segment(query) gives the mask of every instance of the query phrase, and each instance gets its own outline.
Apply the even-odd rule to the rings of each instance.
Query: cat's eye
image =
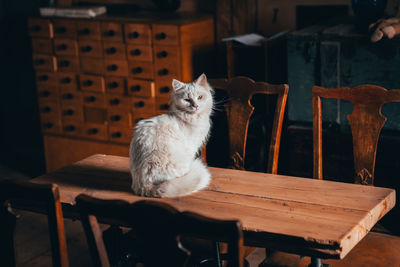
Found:
[[[204,97],[201,95],[199,97],[198,95],[198,100],[200,100]]]
[[[190,102],[190,99],[186,98],[188,99],[184,99],[185,101]]]

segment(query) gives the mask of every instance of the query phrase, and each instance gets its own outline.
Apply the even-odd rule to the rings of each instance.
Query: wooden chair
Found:
[[[278,163],[280,142],[284,113],[287,99],[288,89],[288,85],[284,84],[276,85],[269,84],[265,82],[255,82],[251,79],[246,77],[237,77],[230,79],[210,79],[209,83],[213,88],[225,90],[227,92],[229,99],[225,105],[225,109],[227,113],[228,123],[230,158],[233,163],[231,167],[237,169],[244,169],[246,146],[249,123],[250,118],[254,110],[254,108],[250,102],[254,94],[277,95],[277,100],[270,143],[267,172],[276,174],[278,169]]]
[[[145,200],[130,204],[124,201],[96,199],[83,194],[76,197],[76,203],[81,215],[82,222],[88,242],[92,260],[94,266],[110,266],[109,261],[97,219],[117,221],[123,225],[132,227],[138,241],[136,261],[143,263],[145,267],[162,266],[191,266],[192,260],[190,251],[181,245],[180,239],[183,236],[193,236],[210,240],[227,242],[229,251],[228,258],[229,266],[243,267],[243,253],[242,249],[243,235],[240,221],[227,221],[211,219],[200,215],[188,212],[180,212],[168,204],[150,200]]]
[[[59,195],[58,187],[53,184],[36,184],[23,180],[4,180],[0,182],[0,237],[1,266],[16,266],[14,246],[14,233],[17,217],[11,210],[10,200],[22,201],[24,202],[35,203],[45,210],[48,215],[48,222],[51,245],[53,266],[58,267],[68,267],[69,265],[66,242],[64,230],[64,226],[63,217]]]
[[[341,99],[351,102],[353,106],[353,112],[347,116],[351,129],[353,140],[354,168],[355,172],[354,182],[361,184],[373,186],[374,180],[375,163],[378,140],[382,129],[387,119],[381,113],[383,104],[391,102],[400,102],[400,90],[387,90],[381,87],[373,85],[361,85],[353,88],[345,87],[331,89],[315,86],[312,89],[313,119],[313,132],[314,178],[319,179],[323,179],[322,163],[322,127],[321,98]],[[400,266],[400,237],[390,235],[371,231],[343,260],[324,260],[323,262],[333,266]],[[277,263],[284,266],[307,266],[309,259],[301,259],[297,256],[281,253],[281,255],[274,255],[276,259],[270,259],[268,263],[276,266]]]

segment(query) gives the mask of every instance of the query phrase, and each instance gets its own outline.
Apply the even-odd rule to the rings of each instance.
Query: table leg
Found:
[[[322,263],[322,259],[320,258],[311,257],[311,262],[308,267],[329,267],[329,264],[324,264]]]

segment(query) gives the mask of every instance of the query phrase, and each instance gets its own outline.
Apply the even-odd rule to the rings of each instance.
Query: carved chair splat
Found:
[[[98,219],[109,220],[115,220],[123,222],[125,226],[130,226],[134,229],[138,242],[137,251],[139,255],[134,257],[146,266],[189,266],[191,252],[183,246],[179,239],[183,236],[190,236],[228,243],[228,258],[229,266],[238,267],[243,267],[244,256],[243,251],[243,235],[240,221],[216,220],[189,212],[180,212],[168,204],[152,200],[143,200],[131,204],[127,202],[118,200],[101,200],[82,194],[76,198],[76,204],[81,215],[81,220],[87,237],[93,265],[105,267],[110,265],[100,229],[98,223]]]
[[[382,115],[381,111],[383,104],[391,102],[400,102],[400,90],[387,90],[382,87],[374,85],[361,85],[353,88],[343,87],[331,89],[315,86],[312,89],[313,117],[313,130],[314,178],[323,179],[322,164],[322,127],[321,98],[331,98],[347,100],[353,104],[353,112],[347,116],[352,131],[355,178],[355,182],[360,184],[373,185],[374,181],[375,162],[378,140],[382,129],[387,119]]]
[[[287,84],[274,85],[263,82],[255,82],[251,79],[246,77],[237,77],[230,79],[210,79],[209,82],[213,88],[225,90],[228,94],[229,98],[228,103],[225,104],[225,109],[227,113],[229,131],[230,157],[233,162],[233,168],[238,169],[244,169],[245,155],[247,136],[249,125],[249,121],[254,109],[250,101],[255,94],[277,95],[277,100],[274,118],[269,152],[267,172],[277,174],[280,142],[284,113],[287,99],[288,90],[289,88]]]
[[[69,265],[64,227],[63,216],[58,187],[54,184],[36,184],[24,180],[8,179],[0,182],[0,237],[0,250],[2,262],[1,266],[16,266],[14,246],[14,232],[17,219],[16,215],[12,212],[9,200],[29,202],[34,202],[45,210],[48,216],[48,224],[51,244],[52,256],[52,262],[54,267],[68,267]]]

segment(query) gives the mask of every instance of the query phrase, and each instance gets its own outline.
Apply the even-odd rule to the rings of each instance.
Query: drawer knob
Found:
[[[115,31],[113,30],[109,30],[105,32],[105,36],[107,36],[111,37],[115,35]]]
[[[65,127],[65,131],[70,132],[71,132],[75,131],[76,127],[73,125],[69,125]]]
[[[158,58],[164,58],[168,56],[168,52],[164,51],[162,51],[157,54]]]
[[[136,31],[133,32],[128,35],[129,39],[130,38],[134,39],[139,37],[139,33]]]
[[[44,128],[49,129],[53,127],[54,126],[53,123],[49,122],[45,123],[43,125]]]
[[[31,27],[31,32],[39,32],[41,29],[42,28],[38,25],[35,25]]]
[[[89,102],[95,102],[96,101],[96,97],[94,96],[90,96],[86,98],[86,101]]]
[[[41,58],[40,59],[36,59],[35,62],[36,65],[43,65],[45,62],[45,60]]]
[[[85,80],[83,83],[84,86],[92,86],[93,85],[93,81],[91,80]]]
[[[60,61],[60,65],[59,63],[60,67],[68,67],[70,65],[70,61],[68,60],[64,60]]]
[[[170,88],[167,86],[163,86],[165,87],[161,87],[159,91],[162,93],[166,93],[170,92]]]
[[[145,106],[145,102],[141,101],[137,102],[133,105],[136,107],[140,108]]]
[[[162,104],[161,106],[160,104],[160,109],[163,110],[168,110],[169,109],[169,105],[167,104]]]
[[[119,105],[120,104],[120,100],[117,98],[113,98],[115,99],[110,100],[110,105]]]
[[[119,138],[123,135],[119,132],[115,132],[114,133],[113,132],[111,136],[113,137],[111,138]]]
[[[66,84],[71,83],[72,79],[70,77],[66,77],[61,79],[61,83],[62,83]]]
[[[73,94],[69,93],[68,93],[66,94],[65,94],[62,96],[64,100],[65,99],[73,99],[74,98]]]
[[[66,32],[67,31],[66,27],[59,27],[55,29],[55,30],[56,33],[60,33],[61,34]]]
[[[120,121],[121,120],[121,116],[119,115],[115,115],[111,117],[111,121]]]
[[[119,87],[119,83],[117,82],[112,82],[110,83],[109,84],[109,88],[113,89],[114,88],[118,88]]]
[[[67,45],[66,44],[62,44],[58,46],[57,49],[63,51],[67,50]]]
[[[90,33],[90,29],[86,28],[84,30],[83,28],[80,32],[81,35],[89,35]]]
[[[131,88],[130,88],[132,92],[137,92],[141,90],[141,86],[139,85],[133,85],[135,86],[131,86]]]
[[[133,56],[137,56],[141,54],[141,50],[139,49],[134,49],[136,50],[131,50],[131,55]]]
[[[64,111],[64,115],[69,116],[70,116],[74,114],[74,110],[73,109],[69,109]]]
[[[158,71],[160,72],[158,72],[160,76],[163,76],[168,75],[169,71],[169,70],[165,68],[160,70]]]
[[[86,46],[82,47],[81,51],[82,49],[82,52],[89,52],[93,49],[92,48],[91,46]]]
[[[142,73],[143,71],[144,70],[140,67],[137,67],[132,70],[132,72],[136,74]]]
[[[118,70],[118,66],[114,64],[111,65],[106,68],[110,71],[114,71]]]
[[[162,40],[166,39],[167,35],[163,32],[156,34],[156,39],[158,40]]]
[[[50,92],[46,90],[40,93],[41,98],[42,97],[46,97],[50,96]]]
[[[92,128],[88,130],[88,134],[90,135],[94,135],[98,133],[98,129],[96,128]]]
[[[51,107],[47,106],[41,109],[42,114],[43,113],[47,113],[51,112]]]
[[[49,76],[47,75],[42,75],[40,76],[39,77],[39,81],[48,81],[49,80]]]
[[[110,47],[112,48],[107,48],[106,51],[107,54],[115,54],[117,51],[118,50],[114,47]]]

